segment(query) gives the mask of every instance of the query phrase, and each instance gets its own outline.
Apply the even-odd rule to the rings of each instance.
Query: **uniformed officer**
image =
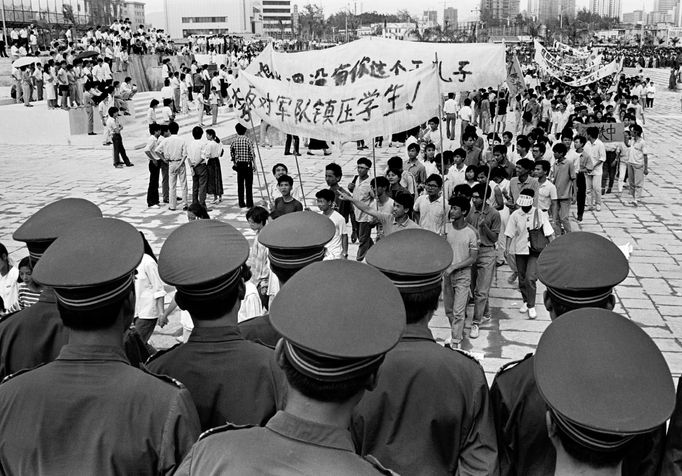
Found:
[[[669,423],[662,462],[660,476],[682,476],[682,377],[678,381],[676,399],[676,404],[675,409]]]
[[[58,313],[56,296],[51,288],[45,286],[37,303],[17,313],[0,323],[0,379],[25,368],[31,368],[42,363],[52,362],[68,339],[68,331],[63,325]],[[62,234],[68,231],[77,224],[85,220],[102,217],[101,210],[94,204],[81,198],[65,198],[49,204],[38,211],[16,230],[13,236],[14,240],[25,242],[34,266],[52,243]],[[126,354],[130,363],[137,366],[149,356],[144,344],[137,333],[127,331],[125,343]]]
[[[300,271],[285,284],[273,302],[271,313],[272,326],[284,337],[278,341],[275,352],[278,363],[283,368],[288,384],[286,407],[272,418],[264,428],[245,428],[229,425],[205,433],[184,461],[177,475],[195,474],[200,475],[237,474],[241,476],[269,474],[286,475],[315,475],[332,474],[336,476],[390,474],[372,458],[362,458],[355,453],[349,428],[352,410],[366,390],[371,390],[376,382],[376,375],[386,352],[396,345],[405,325],[405,310],[398,292],[389,280],[379,272],[365,264],[340,260],[332,260],[313,264]]]
[[[132,474],[166,474],[174,471],[199,434],[199,421],[189,392],[177,381],[147,373],[130,365],[123,350],[123,337],[133,318],[134,302],[134,272],[143,255],[142,238],[134,227],[118,219],[94,218],[72,226],[51,245],[34,269],[33,276],[36,281],[54,289],[61,318],[69,331],[69,339],[54,362],[7,377],[0,387],[0,467],[4,474],[40,474],[63,475],[86,474],[109,475]]]
[[[159,260],[159,272],[163,281],[177,288],[176,300],[180,308],[189,312],[194,323],[194,328],[187,342],[156,354],[147,362],[147,367],[154,372],[168,375],[181,381],[189,390],[197,407],[203,431],[226,423],[264,425],[277,411],[278,391],[283,392],[283,377],[273,358],[273,350],[243,339],[237,326],[237,314],[246,289],[241,271],[249,253],[249,244],[242,234],[230,225],[216,220],[196,220],[183,225],[171,233],[161,249]]]
[[[333,222],[323,215],[308,211],[287,214],[269,222],[261,231],[258,236],[260,243],[268,248],[270,268],[279,280],[280,284],[284,285],[296,272],[308,265],[323,259],[325,252],[325,245],[333,238],[335,231]],[[244,338],[274,348],[280,336],[271,325],[269,314],[243,321],[238,325]]]
[[[449,475],[454,474],[485,475],[497,474],[497,441],[485,374],[479,363],[462,351],[445,348],[436,343],[428,325],[438,306],[443,272],[452,263],[452,249],[444,239],[431,231],[419,229],[410,229],[391,234],[371,248],[366,255],[366,262],[383,272],[399,290],[406,310],[407,326],[397,346],[387,353],[379,375],[376,389],[365,395],[354,411],[352,423],[353,438],[360,453],[373,455],[390,468],[401,474]]]
[[[602,236],[587,232],[572,232],[556,239],[545,248],[538,259],[538,277],[547,287],[544,296],[545,305],[553,319],[571,310],[586,307],[613,308],[615,301],[612,289],[625,279],[629,270],[627,259],[615,244]],[[490,390],[498,436],[498,446],[500,457],[500,468],[502,476],[513,475],[543,476],[554,473],[556,454],[545,429],[545,405],[537,389],[533,372],[533,356],[529,353],[524,359],[505,365],[496,375]],[[660,461],[664,427],[648,435],[639,436],[629,452],[623,465],[623,475],[655,475]]]
[[[636,435],[643,435],[664,424],[671,414],[675,403],[674,386],[667,363],[654,342],[637,324],[618,314],[599,308],[584,308],[568,312],[551,323],[541,337],[534,359],[534,371],[538,390],[546,406],[545,416],[546,430],[556,451],[555,476],[591,475],[595,476],[621,474],[622,461],[635,443]]]

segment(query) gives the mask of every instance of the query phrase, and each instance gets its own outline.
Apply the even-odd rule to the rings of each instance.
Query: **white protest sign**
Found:
[[[256,76],[319,85],[342,86],[372,79],[398,78],[420,68],[429,67],[433,64],[437,55],[439,63],[437,73],[441,82],[441,93],[465,91],[491,86],[496,87],[506,79],[505,49],[503,44],[426,43],[405,41],[374,37],[362,39],[327,49],[292,53],[279,53],[269,46],[250,64],[246,71]]]
[[[557,60],[540,44],[536,41],[535,46],[535,61],[539,68],[551,76],[572,87],[581,87],[598,81],[611,75],[619,73],[622,67],[622,58],[619,60],[615,60],[608,64],[594,71],[580,77],[570,76],[571,72],[559,66]]]
[[[250,113],[285,133],[328,140],[352,141],[407,130],[427,121],[438,114],[438,76],[436,68],[433,64],[402,75],[381,79],[372,79],[343,86],[318,86],[258,77],[247,72],[242,72],[236,82],[228,88],[229,97],[235,107],[241,114],[240,120],[248,124],[251,119]]]

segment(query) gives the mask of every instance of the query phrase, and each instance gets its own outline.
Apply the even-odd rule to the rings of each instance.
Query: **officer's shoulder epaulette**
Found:
[[[209,436],[219,433],[232,430],[237,430],[255,427],[255,425],[240,425],[228,422],[224,425],[218,426],[205,431],[199,436],[199,440],[203,439]]]
[[[152,361],[165,354],[182,345],[184,343],[178,343],[166,349],[159,350],[152,355],[146,360],[145,365],[147,365],[152,362]]]
[[[385,467],[373,456],[368,454],[362,457],[371,464],[382,474],[388,476],[397,476],[399,474]]]
[[[505,364],[500,368],[496,374],[496,377],[505,372],[513,368],[522,362],[533,356],[533,353],[528,353],[521,359],[509,362]]]
[[[47,364],[49,362],[44,362],[42,363],[37,365],[33,367],[29,368],[22,369],[14,373],[8,375],[4,377],[0,383],[1,384],[5,383],[13,378],[14,378],[20,375],[31,371],[43,366]]]
[[[453,351],[463,355],[472,360],[479,365],[481,365],[481,363],[476,356],[475,356],[471,353],[465,350],[457,348],[454,348],[446,346],[446,348],[450,348]]]
[[[145,363],[138,368],[144,372],[174,386],[180,389],[187,388],[180,381],[174,378],[164,374],[156,373],[148,369]]]

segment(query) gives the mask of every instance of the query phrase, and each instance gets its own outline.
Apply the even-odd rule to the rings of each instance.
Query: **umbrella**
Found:
[[[83,59],[97,56],[100,54],[95,51],[86,51],[79,54],[74,58],[77,59]]]
[[[22,57],[16,60],[12,63],[12,67],[17,69],[25,66],[30,65],[36,62],[40,62],[40,59],[36,57],[31,57],[25,56],[27,57]]]

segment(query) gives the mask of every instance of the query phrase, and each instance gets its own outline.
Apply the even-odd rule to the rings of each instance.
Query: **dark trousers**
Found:
[[[135,328],[140,336],[140,337],[145,344],[148,344],[149,339],[152,335],[157,323],[157,319],[145,319],[135,318],[134,323]]]
[[[162,192],[162,198],[164,203],[169,203],[169,166],[168,162],[160,161],[159,165],[161,176],[162,186],[161,184]]]
[[[358,239],[359,245],[356,260],[361,261],[363,260],[367,252],[374,243],[371,237],[371,231],[372,227],[370,222],[358,222]]]
[[[116,133],[112,135],[113,151],[113,162],[115,166],[121,164],[120,158],[122,158],[124,163],[130,166],[130,162],[126,153],[125,147],[124,147],[121,134]]]
[[[253,168],[250,164],[237,162],[236,166],[238,187],[238,198],[240,207],[253,207],[252,185],[253,183]]]
[[[161,168],[159,162],[155,163],[150,160],[148,166],[150,175],[149,178],[149,183],[147,193],[147,203],[148,207],[159,204],[159,195],[158,191],[159,185],[159,176]]]
[[[585,207],[586,195],[586,183],[585,174],[582,172],[578,172],[576,177],[577,197],[577,217],[582,219]]]
[[[193,182],[192,191],[193,203],[199,203],[206,209],[206,199],[208,179],[208,169],[206,164],[202,163],[193,167]]]
[[[602,191],[602,195],[606,192],[611,192],[619,166],[619,161],[614,157],[609,157],[610,154],[607,151],[607,156],[603,166],[602,185],[601,183]]]
[[[285,147],[285,154],[286,154],[290,153],[292,140],[293,140],[294,152],[297,155],[299,155],[299,146],[300,140],[299,136],[295,135],[287,134],[286,138]]]
[[[532,253],[528,255],[515,255],[516,267],[517,265],[519,291],[521,292],[524,304],[525,302],[529,308],[535,307],[537,286],[537,263],[538,255]]]

